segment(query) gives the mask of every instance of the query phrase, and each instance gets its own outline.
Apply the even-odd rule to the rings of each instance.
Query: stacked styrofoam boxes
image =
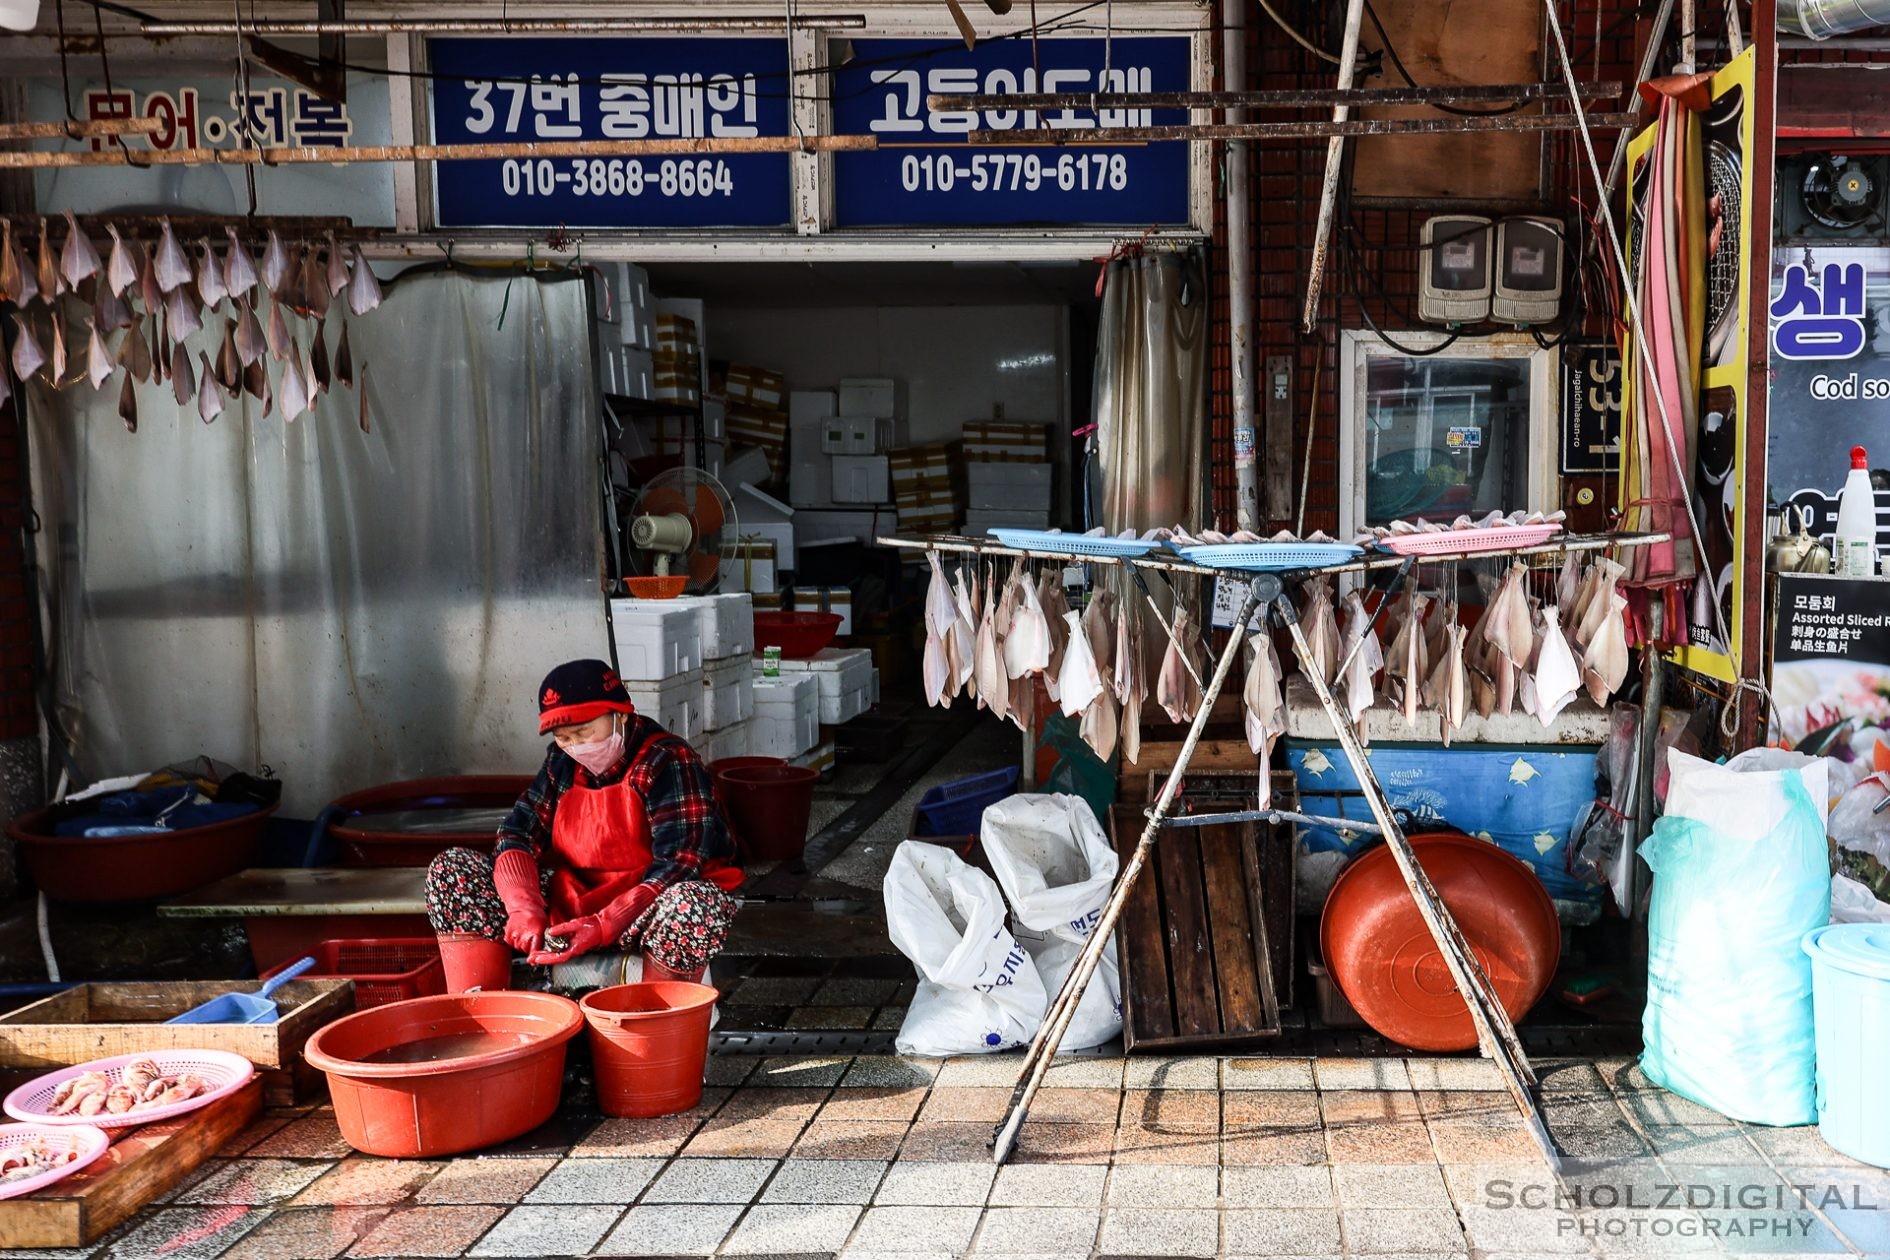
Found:
[[[712,661],[703,669],[703,729],[710,732],[738,724],[752,715],[754,702],[751,657],[730,657],[722,660]]]
[[[654,397],[655,308],[644,269],[624,262],[607,262],[596,266],[597,370],[600,388],[604,393],[642,399]]]
[[[870,649],[826,647],[811,657],[803,659],[785,659],[779,663],[783,674],[810,674],[816,681],[818,692],[818,718],[822,725],[838,725],[857,717],[869,709],[872,684],[873,660]]]
[[[748,658],[754,650],[754,627],[752,598],[745,590],[700,596],[684,596],[662,602],[679,607],[692,608],[697,614],[702,660],[709,662],[736,657]]]
[[[727,751],[738,744],[745,749],[747,734],[732,729],[745,723],[753,711],[751,666],[754,637],[753,604],[749,592],[734,592],[700,596],[686,596],[663,602],[693,612],[697,619],[702,662],[700,695],[697,700],[698,751],[709,761],[722,756],[746,755],[745,751]]]
[[[700,735],[703,704],[703,660],[699,610],[668,600],[612,599],[611,614],[619,674],[638,712],[686,740]]]
[[[757,663],[753,679],[754,713],[749,723],[748,755],[795,758],[819,743],[819,687],[812,674],[784,672],[776,677],[763,676]]]
[[[991,527],[1011,527],[1043,530],[1050,527],[1053,465],[1046,463],[976,461],[965,464],[969,504],[965,523],[967,534],[979,535]]]

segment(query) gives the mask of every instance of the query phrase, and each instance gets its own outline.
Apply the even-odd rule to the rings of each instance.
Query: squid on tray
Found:
[[[95,1116],[101,1114],[126,1114],[185,1101],[207,1092],[208,1086],[199,1076],[188,1072],[166,1074],[153,1060],[141,1059],[125,1065],[115,1083],[105,1072],[88,1071],[65,1081],[55,1090],[48,1109],[54,1115]]]
[[[0,1157],[0,1184],[36,1177],[76,1161],[79,1155],[76,1145],[40,1133]]]

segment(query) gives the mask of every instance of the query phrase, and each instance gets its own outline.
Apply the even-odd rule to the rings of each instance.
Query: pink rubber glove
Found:
[[[549,921],[540,883],[537,865],[528,852],[514,848],[498,855],[494,862],[493,876],[495,887],[507,911],[507,921],[503,931],[503,940],[513,948],[526,952],[539,949]]]
[[[600,923],[596,916],[586,916],[551,926],[546,932],[546,936],[567,942],[564,949],[541,948],[527,956],[527,963],[537,966],[548,966],[573,960],[604,944],[608,940]]]

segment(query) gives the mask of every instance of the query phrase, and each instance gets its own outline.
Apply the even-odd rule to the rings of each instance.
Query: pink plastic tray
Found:
[[[1460,554],[1534,546],[1544,543],[1564,528],[1558,523],[1462,529],[1391,536],[1381,540],[1380,545],[1389,551],[1402,555]]]
[[[4,1099],[4,1112],[18,1121],[61,1126],[90,1125],[108,1129],[137,1126],[189,1113],[238,1090],[255,1075],[254,1065],[238,1054],[214,1050],[181,1049],[128,1054],[98,1060],[49,1073],[15,1089]],[[53,1093],[62,1082],[88,1071],[102,1072],[116,1084],[122,1069],[138,1059],[151,1059],[167,1074],[188,1070],[203,1078],[211,1088],[204,1094],[178,1103],[118,1114],[52,1116],[48,1110]]]
[[[110,1135],[92,1124],[54,1126],[36,1123],[0,1125],[0,1157],[9,1154],[37,1138],[43,1138],[52,1143],[63,1144],[78,1156],[70,1162],[32,1177],[0,1183],[0,1201],[45,1188],[81,1170],[105,1154],[111,1143]]]

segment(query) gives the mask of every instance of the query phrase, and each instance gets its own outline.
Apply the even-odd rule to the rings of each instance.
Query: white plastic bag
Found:
[[[1890,923],[1890,905],[1877,899],[1867,886],[1842,874],[1833,874],[1831,885],[1831,922],[1836,923]]]
[[[1000,1051],[1027,1043],[1035,1034],[1047,1009],[1044,985],[1033,960],[1004,926],[1004,904],[996,883],[943,846],[909,839],[897,848],[883,883],[889,938],[918,968],[920,980],[895,1043],[899,1053],[932,1056]]]
[[[1015,795],[985,809],[981,830],[981,842],[1011,908],[1018,938],[1032,955],[1047,992],[1058,993],[1095,928],[1119,870],[1118,858],[1090,807],[1080,796],[1063,794]],[[1071,1051],[1099,1046],[1120,1034],[1122,1026],[1120,977],[1114,940],[1108,942],[1060,1044]]]
[[[1810,962],[1798,945],[1805,933],[1829,921],[1831,888],[1825,836],[1827,769],[1822,759],[1771,749],[1753,749],[1720,766],[1673,750],[1667,810],[1639,851],[1654,873],[1648,920],[1649,967],[1642,1068],[1652,1081],[1737,1120],[1774,1125],[1815,1123],[1815,1057]]]

